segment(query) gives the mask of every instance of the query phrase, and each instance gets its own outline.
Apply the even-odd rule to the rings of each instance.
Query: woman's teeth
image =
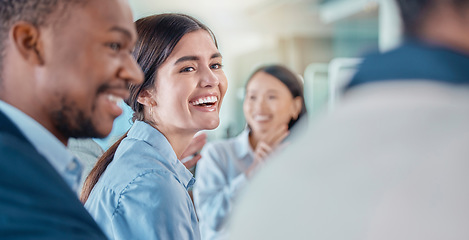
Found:
[[[264,121],[269,120],[269,116],[267,115],[255,115],[254,118],[255,121]]]
[[[215,96],[211,96],[207,97],[201,98],[190,103],[195,106],[197,105],[206,104],[213,104],[217,101],[217,97]]]

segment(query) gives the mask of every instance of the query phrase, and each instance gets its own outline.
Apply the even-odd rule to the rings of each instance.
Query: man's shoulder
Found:
[[[49,169],[46,167],[50,165],[44,157],[38,153],[34,147],[25,139],[15,135],[8,133],[0,131],[0,155],[3,157],[0,161],[1,168],[0,171],[4,171],[7,169],[14,169],[16,173],[21,174],[22,171],[25,171],[34,166],[36,170]],[[49,170],[53,170],[50,166]],[[36,168],[40,166],[42,168]]]
[[[13,178],[18,183],[23,183],[17,187],[19,188],[29,186],[29,183],[38,185],[41,184],[51,184],[47,181],[53,181],[54,186],[60,185],[65,182],[59,174],[55,170],[45,157],[40,154],[36,149],[1,111],[0,114],[0,124],[5,125],[0,128],[0,173],[0,182],[6,180],[10,183],[14,183]],[[9,186],[8,184],[4,186]]]
[[[18,136],[2,131],[0,131],[0,211],[2,215],[0,219],[0,235],[7,239],[19,238],[27,238],[35,236],[34,234],[44,234],[50,239],[77,239],[79,235],[87,239],[106,239],[97,226],[80,203],[76,195],[43,156],[39,154],[27,140]]]
[[[24,136],[20,131],[14,124],[6,115],[6,114],[1,111],[0,112],[0,134],[5,134],[13,136],[24,141],[26,140]]]

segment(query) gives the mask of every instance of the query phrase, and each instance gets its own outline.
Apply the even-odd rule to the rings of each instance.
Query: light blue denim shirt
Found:
[[[249,143],[249,131],[245,130],[235,138],[228,139],[206,144],[201,153],[202,159],[198,162],[195,175],[198,182],[194,186],[194,201],[197,211],[200,223],[201,234],[203,240],[223,239],[227,239],[228,235],[225,223],[229,215],[232,210],[233,202],[238,195],[240,190],[243,189],[247,182],[244,172],[250,167],[254,159],[254,155]]]
[[[163,134],[148,124],[137,120],[128,132],[127,136],[120,144],[113,159],[93,189],[85,205],[87,209],[110,239],[123,240],[137,239],[148,240],[158,239],[169,240],[200,240],[200,235],[197,218],[192,202],[187,190],[195,181],[192,175],[178,159],[171,146]]]
[[[0,110],[13,122],[39,153],[43,155],[55,169],[64,179],[74,192],[77,192],[81,177],[83,167],[79,160],[72,155],[66,148],[64,144],[61,142],[51,133],[39,123],[18,109],[0,100]]]

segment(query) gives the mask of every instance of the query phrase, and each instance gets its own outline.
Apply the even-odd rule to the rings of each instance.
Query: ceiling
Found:
[[[375,2],[379,0],[129,0],[135,19],[154,14],[171,12],[184,13],[195,17],[207,25],[215,34],[225,57],[237,56],[264,47],[277,44],[279,39],[292,39],[298,37],[310,37],[315,38],[332,37],[334,33],[334,24],[341,19],[345,21],[352,16],[357,16],[369,2]]]
[[[208,25],[217,35],[234,34],[253,32],[269,34],[284,35],[298,34],[303,35],[315,35],[328,34],[330,28],[321,22],[319,18],[318,4],[319,0],[195,0],[164,0],[129,0],[136,19],[150,14],[166,12],[177,12],[189,14],[199,19]]]

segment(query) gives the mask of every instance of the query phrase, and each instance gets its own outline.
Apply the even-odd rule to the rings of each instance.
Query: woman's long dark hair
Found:
[[[136,26],[138,37],[136,45],[133,54],[137,62],[143,70],[144,76],[144,83],[130,86],[130,96],[125,102],[132,108],[134,112],[132,120],[136,120],[145,121],[144,116],[143,105],[137,102],[138,97],[142,91],[150,89],[154,86],[158,69],[164,63],[180,40],[185,34],[196,31],[201,29],[207,31],[212,37],[216,46],[218,47],[215,36],[209,28],[194,18],[183,14],[160,14],[143,18],[136,21]],[[101,156],[92,170],[86,179],[81,193],[80,200],[85,204],[92,190],[107,167],[111,162],[118,147],[121,142],[127,135],[126,133]]]
[[[260,72],[266,73],[274,77],[284,84],[288,89],[294,98],[301,97],[301,103],[302,105],[300,113],[296,119],[291,119],[288,125],[288,129],[291,129],[302,117],[306,117],[307,111],[304,99],[304,90],[302,81],[299,76],[298,76],[286,67],[281,65],[268,65],[259,68],[252,73],[245,86],[247,87],[249,83],[252,79],[254,75]]]

